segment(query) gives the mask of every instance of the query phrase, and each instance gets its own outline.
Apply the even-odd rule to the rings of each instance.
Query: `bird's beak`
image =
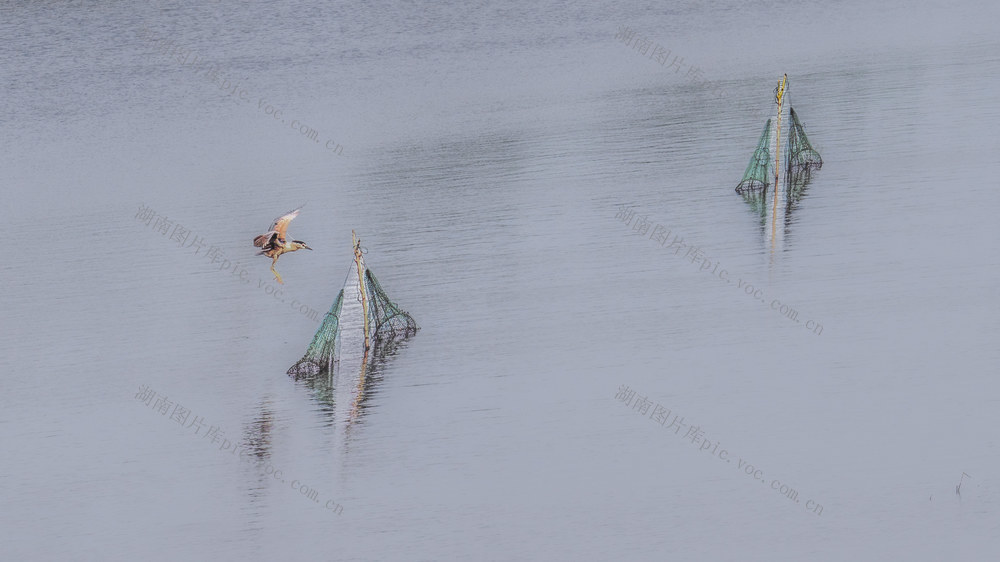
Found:
[[[309,250],[313,250],[313,249],[305,245],[303,245],[304,248]]]

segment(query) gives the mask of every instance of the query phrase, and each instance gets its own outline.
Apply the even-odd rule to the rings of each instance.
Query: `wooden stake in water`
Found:
[[[787,74],[785,74],[782,80],[779,84],[776,90],[777,113],[776,126],[775,157],[775,172],[772,217],[772,246],[776,235],[777,214],[776,216],[778,200],[780,160],[780,143],[782,108],[782,104],[785,91],[787,84]]]
[[[369,325],[369,318],[366,288],[364,281],[364,265],[360,242],[355,233],[352,229],[352,237],[359,282],[359,291],[361,298],[364,320],[364,348],[366,353],[370,346]]]

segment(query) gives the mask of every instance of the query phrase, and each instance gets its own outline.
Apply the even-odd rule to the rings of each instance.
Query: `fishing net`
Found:
[[[768,168],[770,160],[770,150],[771,120],[768,119],[741,181],[736,187],[736,192],[742,194],[764,192],[768,184]]]
[[[419,328],[413,318],[390,300],[370,269],[366,268],[365,273],[366,290],[369,301],[369,311],[371,322],[374,327],[372,339],[378,342],[384,340],[394,340],[408,337],[416,333]]]
[[[299,376],[310,376],[325,372],[331,371],[334,363],[338,359],[339,345],[339,319],[342,309],[344,292],[342,288],[313,338],[304,356],[286,372],[290,375]]]
[[[356,336],[364,339],[365,361],[367,361],[367,351],[373,347],[376,352],[389,350],[394,343],[415,334],[419,328],[413,318],[391,301],[373,273],[365,265],[359,240],[355,237],[355,262],[347,276],[347,280],[313,338],[304,356],[287,371],[290,376],[313,376],[317,374],[333,372],[334,365],[340,358],[342,329],[348,330],[348,339],[346,345],[350,345]],[[350,295],[349,311],[344,311],[345,292]],[[351,323],[353,318],[360,318],[366,321]],[[363,288],[358,279],[364,279]]]
[[[789,175],[797,175],[809,172],[813,169],[821,169],[823,162],[818,152],[814,150],[809,141],[794,109],[790,108],[790,113],[792,124],[788,142],[788,169]]]

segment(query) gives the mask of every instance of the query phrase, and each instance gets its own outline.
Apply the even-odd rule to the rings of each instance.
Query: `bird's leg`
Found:
[[[279,284],[283,284],[282,278],[281,278],[280,274],[276,271],[274,267],[279,256],[275,256],[272,261],[271,269],[270,269],[275,276],[276,279]]]

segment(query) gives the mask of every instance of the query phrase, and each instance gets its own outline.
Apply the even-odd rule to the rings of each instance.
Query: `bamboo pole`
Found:
[[[785,74],[776,91],[776,100],[778,108],[777,112],[776,129],[775,160],[775,172],[772,217],[772,245],[776,235],[778,193],[779,185],[780,157],[780,140],[781,130],[782,104],[785,91],[787,84],[787,74]]]
[[[360,246],[360,241],[352,229],[352,237],[354,248],[355,259],[359,282],[359,288],[363,310],[364,322],[364,348],[366,353],[370,346],[369,323],[369,317],[366,287],[364,282],[363,261],[362,252]]]

